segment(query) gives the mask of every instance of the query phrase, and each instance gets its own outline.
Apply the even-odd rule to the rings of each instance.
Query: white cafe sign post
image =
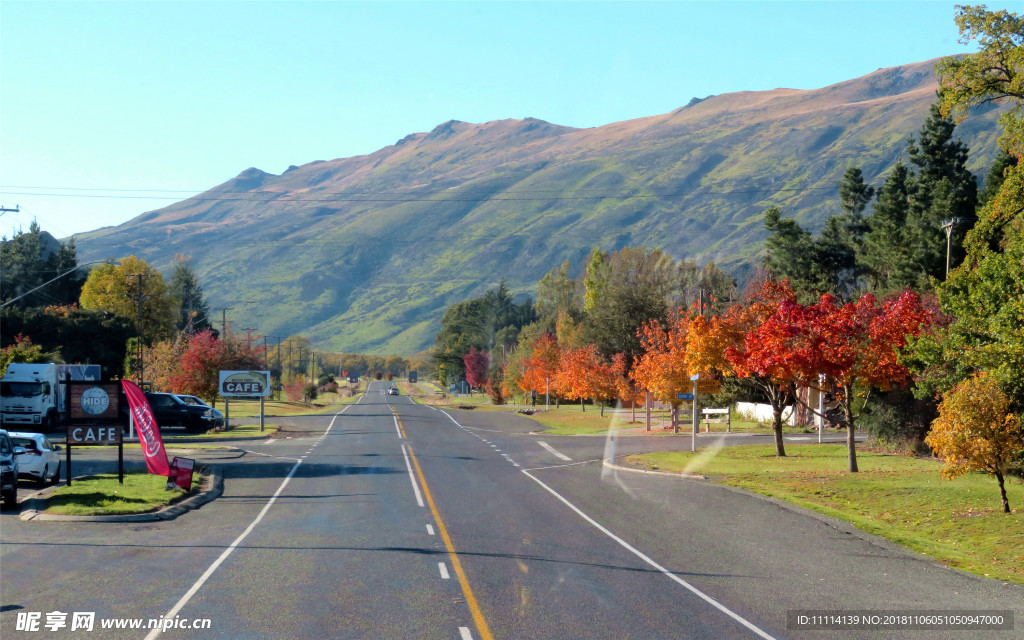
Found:
[[[225,429],[229,423],[229,398],[234,397],[260,397],[260,431],[264,431],[264,399],[270,394],[270,371],[225,371],[221,370],[219,374],[219,395],[225,399]]]

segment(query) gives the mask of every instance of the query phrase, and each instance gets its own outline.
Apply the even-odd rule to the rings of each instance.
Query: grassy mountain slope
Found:
[[[368,155],[296,166],[279,176],[252,169],[196,197],[77,238],[83,261],[133,253],[166,270],[176,252],[191,255],[214,307],[233,307],[268,335],[303,333],[325,349],[410,354],[431,345],[445,307],[505,280],[513,291],[530,293],[542,275],[568,258],[576,270],[592,246],[608,250],[634,245],[660,248],[680,259],[714,260],[742,278],[756,261],[764,238],[762,211],[774,204],[815,230],[838,208],[838,180],[849,165],[860,165],[867,180],[879,185],[925,119],[937,87],[932,61],[892,68],[818,90],[782,89],[711,96],[667,114],[585,129],[564,127],[531,118],[474,124],[451,121]],[[972,147],[972,170],[985,171],[995,154],[995,112],[968,121],[957,133]]]

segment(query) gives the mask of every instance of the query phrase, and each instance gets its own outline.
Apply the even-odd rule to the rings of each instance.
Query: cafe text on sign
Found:
[[[67,429],[67,445],[84,446],[116,445],[121,443],[123,431],[121,425],[69,425]]]
[[[270,395],[270,371],[220,371],[219,395],[223,397],[245,396],[243,397],[261,396],[265,397]]]

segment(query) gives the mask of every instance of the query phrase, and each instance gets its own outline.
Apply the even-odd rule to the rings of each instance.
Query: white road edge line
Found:
[[[401,447],[409,475],[417,502],[418,506],[425,507],[425,505],[411,466],[406,448],[402,443]]]
[[[448,412],[444,410],[440,410],[440,412],[447,416],[456,426],[462,427],[462,425],[457,422]]]
[[[397,416],[398,415],[394,416],[394,421],[396,432],[398,435],[400,439],[404,439],[399,428],[399,425]]]
[[[775,638],[740,616],[678,576],[671,572],[593,519],[549,486],[526,470],[522,470],[523,474],[532,479],[593,526],[652,567],[730,617],[764,640],[776,640]]]
[[[470,631],[467,627],[459,627],[460,640],[473,640],[473,637]]]
[[[561,453],[555,449],[547,443],[543,441],[537,441],[537,444],[558,458],[565,461],[571,461],[573,459]]]
[[[446,580],[450,579],[450,575],[446,566],[444,562],[439,562],[438,565],[439,571],[442,579]]]
[[[552,469],[562,468],[587,464],[597,462],[602,462],[602,459],[593,459],[591,460],[576,462],[567,464],[555,465],[525,469],[524,471],[534,471]]]
[[[303,461],[299,460],[295,463],[287,476],[257,516],[248,526],[210,566],[164,617],[165,619],[174,617],[191,599],[227,558],[252,531],[263,518],[287,485]],[[162,629],[158,627],[145,636],[145,640],[153,640],[161,635]],[[344,410],[335,415],[325,433],[329,433],[338,417]]]

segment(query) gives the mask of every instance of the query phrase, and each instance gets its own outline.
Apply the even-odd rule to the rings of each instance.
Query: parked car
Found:
[[[209,413],[210,407],[189,405],[176,395],[169,393],[147,392],[145,394],[157,423],[160,427],[179,426],[191,433],[198,433],[210,428],[209,419],[213,416]]]
[[[18,465],[18,479],[29,479],[38,486],[44,486],[48,483],[55,484],[59,481],[61,468],[60,446],[52,444],[45,435],[27,432],[9,432],[9,436],[14,446],[24,448],[24,453],[15,455]]]
[[[189,395],[176,394],[179,398],[187,404],[195,406],[204,407],[209,410],[206,419],[208,423],[208,428],[219,428],[224,427],[225,423],[223,413],[207,404],[200,398],[195,396]]]
[[[2,496],[2,508],[7,509],[17,508],[18,470],[18,464],[16,456],[24,452],[24,448],[14,446],[7,431],[0,429],[0,496]]]
[[[388,390],[388,394],[391,395],[395,395],[395,396],[399,395],[399,391],[398,388],[393,386]]]

